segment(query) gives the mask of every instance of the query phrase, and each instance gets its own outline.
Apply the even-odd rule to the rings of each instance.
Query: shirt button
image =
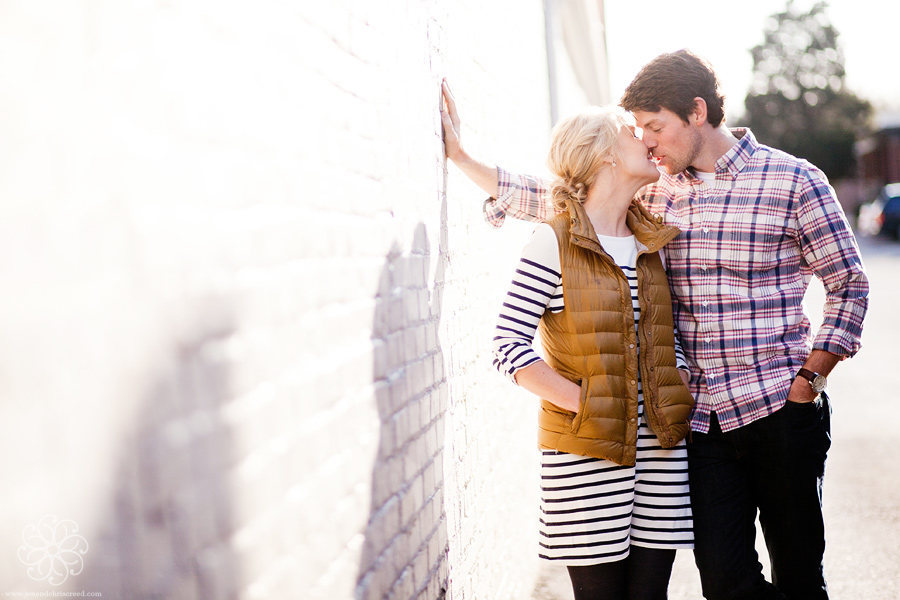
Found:
[[[631,418],[630,421],[632,423],[636,422],[636,419],[635,418]]]
[[[705,344],[706,343],[711,343],[712,339],[711,337],[708,337],[704,339]]]
[[[702,229],[703,233],[708,234],[710,229],[705,227]]]
[[[635,344],[631,343],[633,344],[629,344],[629,348],[632,348],[632,350],[635,346]]]
[[[636,380],[632,380],[631,383],[632,385],[636,385],[637,381],[636,383]]]

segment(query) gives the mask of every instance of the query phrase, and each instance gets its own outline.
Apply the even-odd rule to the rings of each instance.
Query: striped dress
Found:
[[[563,565],[583,566],[621,560],[628,556],[630,545],[663,549],[688,549],[693,547],[692,518],[689,500],[686,446],[684,440],[673,449],[663,449],[643,418],[643,397],[639,382],[639,411],[640,419],[635,466],[621,466],[611,461],[542,449],[541,483],[540,557]],[[545,310],[556,312],[564,309],[560,261],[556,236],[549,225],[540,224],[524,250],[499,316],[494,342],[494,363],[497,369],[515,382],[515,372],[541,359],[532,347],[538,323]],[[636,266],[637,248],[634,236],[622,238],[598,236],[601,245],[622,269],[631,285],[636,324],[640,317],[637,292]],[[688,368],[676,338],[676,352],[679,368]]]

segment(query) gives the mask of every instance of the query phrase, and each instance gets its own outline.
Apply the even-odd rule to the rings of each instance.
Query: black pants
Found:
[[[569,574],[572,581],[575,600],[665,600],[675,555],[675,550],[663,550],[631,546],[629,552],[629,556],[622,560],[590,566],[568,567]]]
[[[694,434],[688,446],[690,483],[695,537],[695,558],[700,574],[704,597],[711,600],[735,600],[772,598],[798,600],[827,600],[828,596],[822,566],[825,543],[821,499],[825,460],[830,443],[830,404],[823,393],[817,401],[809,404],[788,403],[774,414],[726,433],[722,432],[714,416],[709,434]],[[757,509],[771,563],[773,583],[765,581],[755,547]]]

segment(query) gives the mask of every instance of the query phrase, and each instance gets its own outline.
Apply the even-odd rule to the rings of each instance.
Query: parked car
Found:
[[[876,198],[872,201],[860,207],[858,219],[858,228],[864,235],[882,235],[900,239],[900,183],[894,183],[884,186]]]
[[[900,240],[900,183],[893,183],[885,186],[879,195],[879,199],[882,203],[881,213],[879,218],[880,224],[879,233]]]

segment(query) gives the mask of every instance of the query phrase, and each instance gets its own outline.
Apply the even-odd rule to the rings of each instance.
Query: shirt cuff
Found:
[[[851,341],[836,335],[830,335],[826,336],[817,336],[813,345],[813,349],[818,350],[822,350],[841,357],[842,359],[851,358],[860,350],[862,344],[858,341]]]
[[[539,355],[529,346],[524,344],[507,344],[499,348],[495,349],[493,363],[496,369],[502,374],[518,385],[514,374],[520,369],[527,367],[541,359]],[[515,355],[510,358],[509,354]]]
[[[510,183],[510,174],[499,166],[497,167],[498,177],[498,198],[489,197],[484,201],[483,208],[484,218],[489,225],[495,228],[499,228],[504,224],[507,212],[509,210],[515,189]]]

